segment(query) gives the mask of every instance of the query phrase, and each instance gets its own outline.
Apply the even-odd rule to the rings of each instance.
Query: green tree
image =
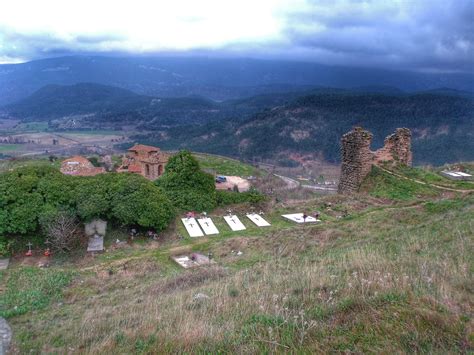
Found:
[[[169,223],[174,217],[174,209],[172,204],[159,188],[154,185],[153,183],[138,175],[120,174],[114,174],[115,178],[111,190],[111,212],[112,216],[125,225],[132,225],[136,224],[145,227],[150,227],[159,230],[165,229]]]
[[[157,186],[159,186],[167,197],[171,200],[176,207],[183,210],[210,210],[216,207],[216,201],[215,184],[213,176],[200,170],[199,162],[193,157],[189,151],[180,151],[179,153],[170,158],[163,176],[156,181]]]

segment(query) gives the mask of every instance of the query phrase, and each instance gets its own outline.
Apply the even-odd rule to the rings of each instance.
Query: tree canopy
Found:
[[[0,235],[28,234],[39,230],[41,221],[48,220],[48,216],[53,215],[60,211],[67,211],[76,215],[83,221],[87,221],[97,217],[101,217],[125,225],[135,225],[158,230],[163,230],[174,217],[174,210],[173,206],[164,193],[151,182],[138,175],[124,174],[102,174],[91,177],[69,176],[61,174],[57,169],[50,167],[28,167],[16,169],[0,175]]]

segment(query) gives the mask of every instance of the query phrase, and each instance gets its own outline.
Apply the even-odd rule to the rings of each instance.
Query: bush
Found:
[[[216,199],[215,184],[213,176],[202,171],[197,160],[187,151],[182,151],[169,159],[165,172],[161,178],[156,181],[157,186],[161,188],[163,192],[172,202],[178,208],[184,210],[210,210],[216,207]]]
[[[144,227],[151,227],[161,230],[165,228],[174,216],[174,209],[171,203],[162,191],[151,182],[139,175],[125,174],[102,174],[91,177],[71,176],[61,174],[57,169],[50,167],[28,167],[14,170],[0,175],[0,234],[5,236],[30,234],[41,230],[52,240],[52,228],[58,228],[58,220],[65,222],[66,214],[70,214],[75,219],[82,221],[88,221],[95,218],[102,218],[128,225],[138,225]],[[70,247],[60,247],[61,250],[68,250]],[[65,230],[63,235],[69,235]]]
[[[259,203],[265,200],[265,196],[256,190],[255,188],[251,188],[249,191],[240,193],[235,192],[231,191],[220,190],[216,191],[216,200],[218,205],[220,206],[232,204],[245,203],[253,203],[251,204]]]
[[[5,257],[9,257],[11,254],[13,241],[9,240],[5,237],[4,236],[0,236],[0,257],[4,258]]]
[[[175,213],[173,206],[166,196],[162,192],[162,191],[151,182],[141,176],[124,174],[115,174],[115,181],[111,188],[111,207],[112,205],[111,213],[114,218],[126,225],[139,225],[143,227],[151,227],[158,231],[165,229],[174,217]]]
[[[81,226],[81,224],[77,217],[73,212],[67,211],[52,211],[43,214],[40,219],[40,223],[45,236],[47,236],[50,243],[50,248],[55,252],[69,252],[79,247],[84,235]]]

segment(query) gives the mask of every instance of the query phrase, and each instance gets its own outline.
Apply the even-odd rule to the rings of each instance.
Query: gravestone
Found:
[[[294,214],[289,214],[283,215],[281,216],[287,219],[288,219],[297,223],[312,223],[321,222],[320,220],[315,218],[311,216],[306,216],[306,218],[304,218],[304,214],[302,213],[296,213]]]
[[[11,340],[12,334],[12,332],[10,327],[7,322],[4,318],[0,317],[0,355],[2,355],[6,354],[9,348]]]
[[[255,224],[259,227],[271,226],[269,225],[271,224],[264,219],[260,215],[255,213],[250,213],[252,214],[247,214],[247,217]]]
[[[172,259],[181,266],[186,269],[191,268],[207,265],[215,264],[215,261],[206,256],[202,254],[197,253],[193,253],[189,255],[181,255],[171,256]]]
[[[195,218],[181,218],[182,222],[186,229],[190,237],[200,237],[204,236],[204,235]]]
[[[219,234],[219,232],[215,225],[211,219],[207,217],[205,218],[198,219],[198,223],[199,223],[202,229],[206,235],[210,235]]]
[[[10,259],[8,258],[2,258],[4,259],[0,259],[0,270],[4,270],[8,268]]]
[[[85,233],[89,238],[87,252],[100,252],[104,250],[104,237],[106,233],[107,222],[100,219],[97,219],[85,224]]]
[[[228,216],[224,216],[224,218],[227,223],[232,230],[233,231],[239,231],[244,230],[247,228],[245,226],[236,215],[230,215]]]

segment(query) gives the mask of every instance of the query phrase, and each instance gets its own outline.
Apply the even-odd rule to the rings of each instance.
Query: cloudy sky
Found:
[[[362,66],[444,72],[474,72],[474,0],[221,0],[0,0],[0,63],[18,62],[47,57],[78,53],[119,54],[158,54],[169,53],[292,59],[339,65]]]

